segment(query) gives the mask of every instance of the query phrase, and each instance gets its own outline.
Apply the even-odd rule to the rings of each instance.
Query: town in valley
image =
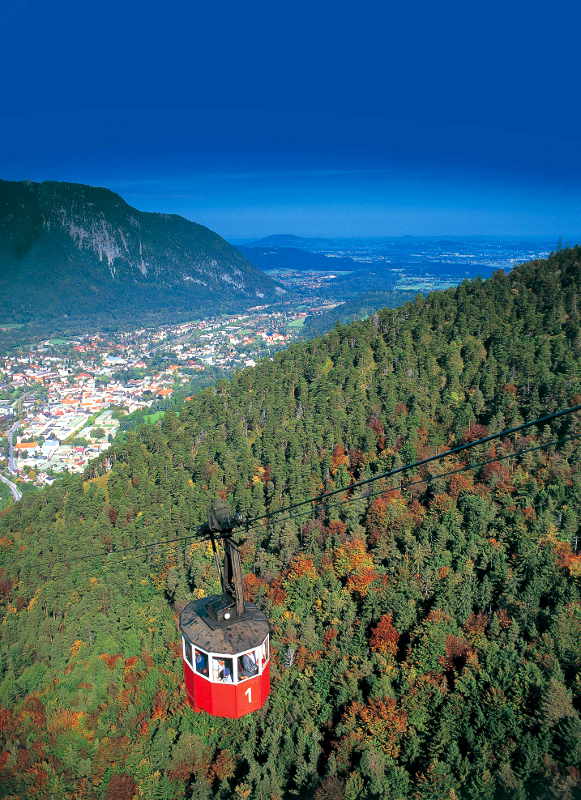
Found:
[[[532,257],[546,255],[546,245],[482,243],[475,256],[473,241],[450,252],[450,243],[412,240],[403,247],[400,240],[383,240],[378,243],[327,243],[317,251],[329,259],[329,268],[272,269],[269,273],[293,295],[283,303],[253,307],[236,314],[224,314],[178,323],[113,331],[94,331],[74,336],[50,336],[0,352],[0,506],[17,499],[29,488],[50,484],[63,472],[83,472],[89,462],[110,447],[116,436],[141,423],[153,423],[190,395],[239,369],[254,366],[259,358],[269,357],[302,337],[305,319],[337,308],[364,290],[390,289],[426,292],[459,284],[464,277],[505,269]],[[358,265],[358,271],[335,267],[345,258]]]
[[[0,422],[4,439],[2,471],[13,482],[41,485],[51,483],[60,472],[82,472],[89,461],[108,448],[115,437],[134,418],[144,422],[155,421],[172,402],[237,369],[254,366],[259,358],[267,357],[297,339],[309,310],[295,309],[274,310],[256,307],[244,313],[163,326],[110,333],[94,333],[72,338],[50,338],[2,356],[0,360]],[[323,303],[320,308],[332,308],[333,303]]]

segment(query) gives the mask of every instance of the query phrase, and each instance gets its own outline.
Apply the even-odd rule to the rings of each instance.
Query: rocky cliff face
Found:
[[[272,300],[284,294],[284,290],[249,263],[241,253],[212,231],[177,215],[140,212],[130,206],[118,195],[108,190],[76,184],[52,182],[41,183],[0,181],[0,313],[9,319],[24,320],[42,310],[50,315],[148,309],[198,310],[200,305],[209,302],[220,304],[237,301],[250,304]]]

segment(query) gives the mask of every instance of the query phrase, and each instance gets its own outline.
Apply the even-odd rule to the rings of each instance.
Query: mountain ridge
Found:
[[[179,311],[188,310],[207,302],[235,302],[250,304],[278,298],[286,291],[249,263],[239,251],[211,230],[179,215],[139,211],[128,204],[121,196],[106,188],[64,182],[0,181],[0,314],[8,321],[28,321],[41,312],[50,316],[93,314],[105,310],[119,313],[163,309]]]

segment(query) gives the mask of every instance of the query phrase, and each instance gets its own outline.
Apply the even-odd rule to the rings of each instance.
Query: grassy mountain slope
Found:
[[[207,543],[189,542],[110,562],[99,560],[47,566],[56,555],[109,550],[184,535],[203,519],[213,496],[227,496],[239,511],[253,515],[375,473],[573,402],[580,396],[578,304],[581,250],[576,248],[483,281],[478,280],[332,331],[325,337],[297,346],[196,396],[179,414],[167,414],[160,425],[140,429],[93,465],[84,480],[73,476],[1,514],[0,527],[2,638],[0,796],[169,800],[177,798],[260,798],[483,800],[575,798],[581,722],[573,696],[579,656],[575,619],[579,560],[571,548],[579,524],[578,444],[571,443],[380,497],[354,496],[348,505],[326,507],[255,529],[242,546],[248,593],[268,611],[273,631],[273,694],[264,710],[236,722],[193,714],[184,704],[175,612],[192,596],[217,590]],[[568,417],[525,436],[470,453],[474,462],[579,429],[577,420]],[[449,470],[463,462],[457,457],[441,467]]]
[[[218,304],[233,301],[249,304],[277,297],[283,290],[253,266],[234,248],[211,230],[176,215],[139,212],[109,190],[76,184],[51,182],[40,183],[0,181],[0,322],[26,322],[40,317],[79,317],[103,313],[129,313],[165,310],[192,310],[207,302]]]

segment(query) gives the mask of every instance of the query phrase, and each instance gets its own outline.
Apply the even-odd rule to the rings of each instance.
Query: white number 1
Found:
[[[248,698],[248,702],[251,703],[252,701],[252,691],[250,686],[244,693]]]

